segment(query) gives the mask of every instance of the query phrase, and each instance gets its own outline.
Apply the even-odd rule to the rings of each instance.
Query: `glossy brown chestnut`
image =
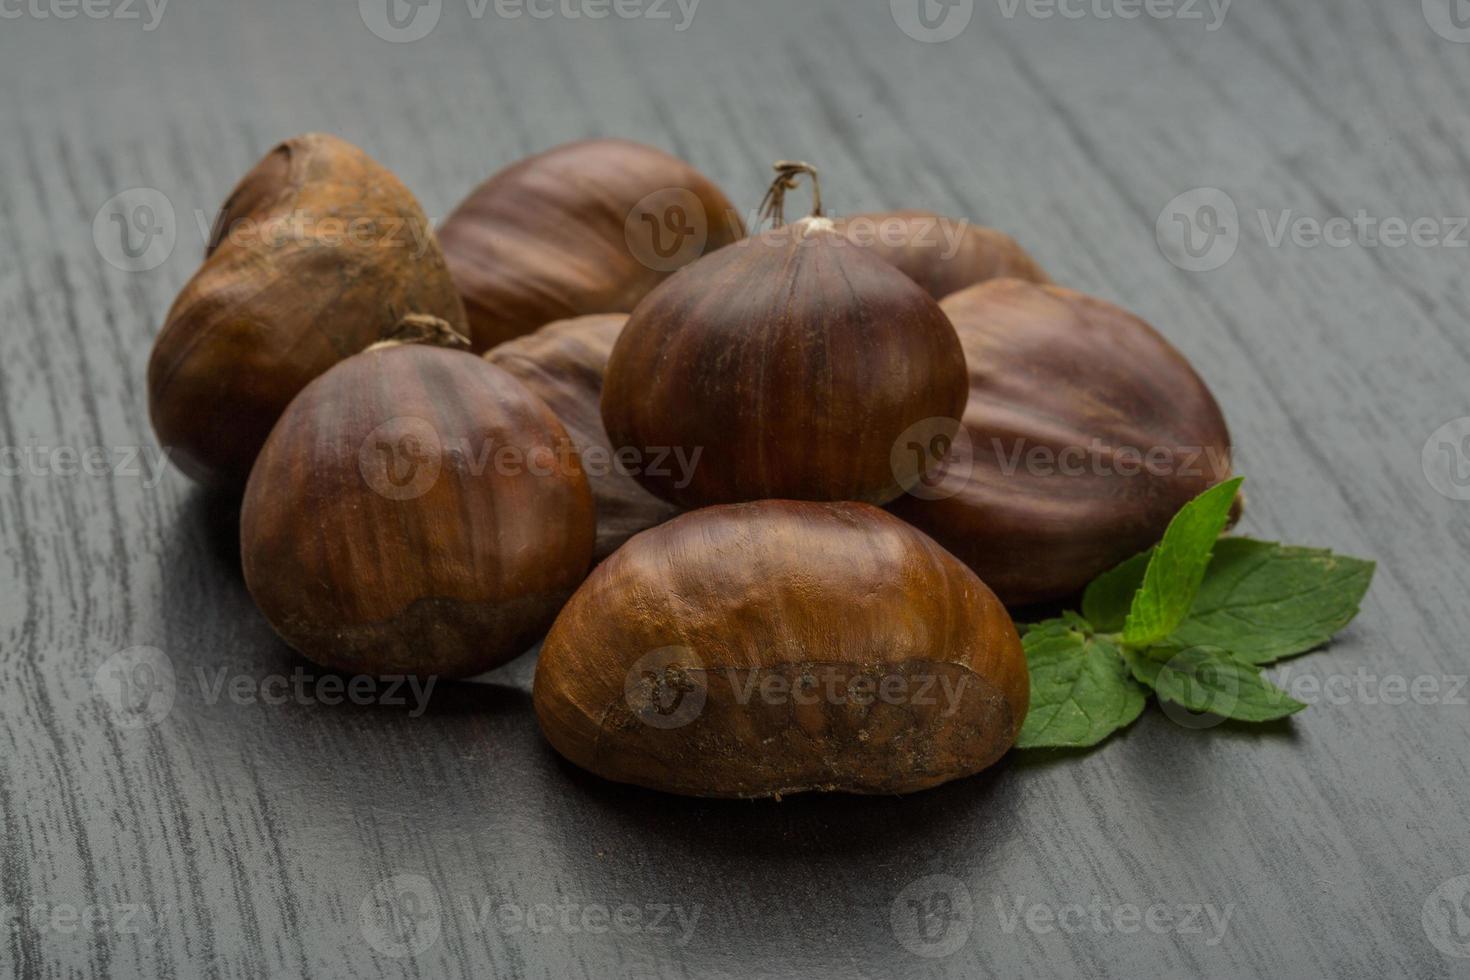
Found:
[[[600,562],[636,533],[677,516],[679,508],[650,494],[630,474],[643,466],[674,466],[677,460],[618,454],[611,446],[601,419],[600,400],[604,373],[611,349],[627,319],[627,314],[587,315],[546,325],[534,333],[498,345],[485,354],[485,359],[507,371],[544,400],[565,426],[579,452],[583,470],[587,474],[597,511],[597,538],[593,561]]]
[[[975,284],[998,278],[1017,278],[1040,283],[1051,282],[1040,266],[1013,238],[997,230],[922,210],[900,210],[853,215],[836,221],[837,229],[851,241],[868,249],[913,279],[937,300]]]
[[[965,400],[965,362],[955,331],[931,296],[895,268],[839,236],[819,214],[745,239],[683,269],[651,293],[635,310],[612,350],[601,403],[604,422],[613,445],[643,448],[674,447],[696,461],[691,478],[642,472],[640,482],[664,498],[687,507],[767,498],[888,502],[902,491],[891,457],[900,435],[925,419],[940,418],[952,436]]]
[[[592,139],[561,146],[513,164],[475,189],[438,231],[452,273],[466,305],[474,348],[480,351],[554,321],[593,313],[630,312],[640,299],[674,270],[745,235],[743,223],[733,205],[713,183],[685,162],[658,149],[622,139]]]
[[[1070,290],[1014,280],[996,280],[957,293],[941,303],[957,328],[969,364],[970,392],[962,434],[935,473],[893,504],[891,510],[928,532],[976,571],[1009,606],[1059,599],[1076,593],[1099,574],[1157,543],[1175,513],[1194,496],[1231,476],[1231,440],[1221,410],[1205,384],[1181,354],[1144,321],[1107,302]]]
[[[284,413],[262,451],[247,486],[241,514],[241,549],[246,584],[266,618],[287,643],[316,663],[351,673],[469,676],[516,657],[536,641],[583,577],[590,561],[595,528],[591,495],[565,430],[549,408],[508,373],[463,350],[406,344],[377,346],[342,362],[308,385]]]
[[[337,362],[364,349],[410,312],[437,316],[464,330],[464,314],[427,220],[410,192],[388,171],[351,143],[315,132],[288,140],[271,151],[238,185],[216,221],[204,262],[177,298],[154,345],[148,368],[150,413],[157,436],[172,460],[187,474],[200,481],[242,486],[262,444],[285,406],[307,383]]]
[[[867,504],[761,501],[696,510],[636,536],[593,572],[563,610],[543,645],[534,681],[533,705],[547,739],[566,759],[608,779],[681,794],[720,797],[766,797],[809,791],[904,794],[978,772],[998,760],[1015,741],[1029,705],[1029,678],[1019,638],[1007,611],[979,579],[939,545],[910,526]]]

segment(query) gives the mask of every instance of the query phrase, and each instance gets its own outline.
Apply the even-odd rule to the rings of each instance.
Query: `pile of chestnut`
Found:
[[[1146,323],[1109,303],[1060,287],[1006,234],[919,210],[828,218],[812,167],[783,161],[760,209],[746,219],[715,185],[685,162],[637,143],[601,138],[562,146],[511,166],[475,189],[436,232],[404,184],[352,144],[312,133],[280,144],[250,171],[224,205],[202,264],[172,306],[148,364],[151,416],[160,441],[183,472],[205,483],[244,488],[240,534],[245,584],[272,627],[296,650],[325,667],[360,674],[479,675],[542,643],[534,686],[534,709],[552,746],[576,764],[611,779],[692,795],[758,797],[812,790],[903,793],[980,771],[1013,745],[1030,700],[1026,662],[1008,609],[1070,597],[1102,572],[1156,543],[1180,506],[1230,475],[1230,438],[1216,401],[1182,356]],[[813,214],[786,224],[785,196],[809,180]]]

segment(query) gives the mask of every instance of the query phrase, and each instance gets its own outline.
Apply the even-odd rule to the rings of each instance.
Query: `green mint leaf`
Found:
[[[1123,655],[1135,679],[1153,689],[1160,699],[1170,701],[1190,711],[1250,722],[1270,721],[1286,717],[1306,707],[1264,679],[1259,667],[1242,662],[1221,649],[1204,646],[1187,647],[1165,646],[1147,650],[1125,649]]]
[[[1070,629],[1081,633],[1085,636],[1090,636],[1096,631],[1088,620],[1074,611],[1065,611],[1059,617],[1028,625],[1018,626],[1018,630],[1024,635],[1034,631],[1046,631],[1060,629]]]
[[[1095,627],[1099,633],[1122,633],[1135,595],[1142,586],[1145,573],[1154,552],[1151,548],[1096,578],[1088,587],[1083,598],[1082,613]]]
[[[1134,597],[1124,626],[1123,643],[1135,647],[1148,647],[1166,640],[1184,620],[1195,600],[1215,546],[1228,521],[1231,508],[1243,480],[1237,477],[1206,491],[1188,504],[1173,519],[1149,562],[1142,585]]]
[[[1321,647],[1355,618],[1377,568],[1373,562],[1333,554],[1324,550],[1291,547],[1247,539],[1223,539],[1219,544],[1207,575],[1188,618],[1173,635],[1171,642],[1183,647],[1212,646],[1228,649],[1236,659],[1259,666]]]
[[[1070,617],[1035,626],[1023,639],[1031,680],[1031,705],[1016,745],[1021,748],[1075,748],[1092,746],[1136,719],[1142,711],[1146,697],[1142,688],[1131,679],[1116,644],[1074,627],[1075,619]]]

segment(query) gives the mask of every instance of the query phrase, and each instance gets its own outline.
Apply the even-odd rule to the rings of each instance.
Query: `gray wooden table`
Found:
[[[670,0],[399,3],[271,2],[100,0],[5,0],[0,5],[0,859],[0,973],[42,977],[478,976],[483,977],[1470,976],[1470,726],[1467,598],[1470,318],[1465,218],[1470,212],[1470,24],[1459,0],[1239,0],[1222,13],[1202,2],[969,0],[920,12],[912,0],[704,0],[689,14]],[[529,705],[530,657],[482,684],[436,688],[426,708],[338,705],[255,613],[238,575],[233,512],[161,465],[147,420],[143,373],[152,336],[203,249],[203,228],[239,175],[279,138],[317,128],[343,134],[395,169],[439,218],[478,180],[523,155],[583,135],[627,135],[684,155],[752,208],[777,157],[817,162],[832,210],[922,205],[1014,232],[1061,281],[1136,309],[1191,356],[1225,405],[1252,488],[1246,532],[1378,558],[1382,567],[1361,619],[1335,646],[1289,666],[1328,685],[1313,707],[1279,729],[1186,731],[1155,711],[1094,753],[1004,764],[986,775],[906,799],[798,798],[777,804],[691,801],[613,787],[563,765],[540,738]],[[120,725],[107,686],[119,667],[171,669],[170,698],[141,726]]]

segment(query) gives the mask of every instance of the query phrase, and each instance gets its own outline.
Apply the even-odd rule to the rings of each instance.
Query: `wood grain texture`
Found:
[[[143,382],[150,341],[203,250],[213,212],[244,171],[280,138],[316,129],[340,133],[395,171],[437,221],[487,175],[529,153],[587,135],[624,135],[684,156],[746,208],[755,207],[776,158],[816,162],[832,213],[919,206],[1011,232],[1056,280],[1136,310],[1191,358],[1225,407],[1252,502],[1242,531],[1377,558],[1382,567],[1361,619],[1332,649],[1292,663],[1293,676],[1465,677],[1470,505],[1436,493],[1420,466],[1426,438],[1467,409],[1470,300],[1463,247],[1273,247],[1268,231],[1281,215],[1470,216],[1470,64],[1411,1],[1237,0],[1217,31],[1198,20],[1038,18],[983,0],[960,36],[934,45],[906,37],[882,0],[703,0],[684,31],[671,19],[472,17],[464,0],[443,0],[436,29],[412,44],[375,37],[355,4],[210,1],[127,19],[8,17],[0,26],[0,447],[0,904],[23,913],[0,932],[0,973],[31,977],[561,977],[1468,976],[1470,960],[1445,956],[1423,927],[1425,905],[1445,881],[1470,873],[1470,706],[1321,701],[1277,730],[1186,732],[1152,709],[1132,730],[1089,755],[1010,760],[982,776],[913,797],[744,803],[686,801],[608,786],[559,762],[534,727],[526,657],[479,684],[438,687],[419,717],[411,706],[249,702],[269,677],[306,670],[254,611],[239,578],[233,507],[158,466]],[[1155,222],[1174,196],[1201,186],[1224,190],[1239,209],[1240,245],[1221,269],[1192,274],[1165,260]],[[1232,908],[1222,939],[1204,933],[1030,930],[1015,909],[1104,905]],[[175,244],[160,265],[129,273],[118,228],[100,208],[131,188],[152,188],[168,201]],[[416,956],[384,956],[365,935],[362,912],[380,881],[409,874],[402,910],[419,927],[437,897],[439,933]],[[161,665],[157,649],[174,671],[172,707],[152,724],[125,728],[94,680],[109,663],[141,681]],[[944,957],[903,928],[946,887],[964,942]],[[589,932],[580,912],[638,908],[640,922]],[[656,905],[698,914],[691,934],[670,914],[651,927]],[[533,910],[535,930],[501,917],[499,905]]]

